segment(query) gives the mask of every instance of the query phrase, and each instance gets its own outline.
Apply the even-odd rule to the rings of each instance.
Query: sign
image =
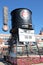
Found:
[[[30,12],[27,10],[25,9],[21,11],[20,14],[21,18],[25,20],[31,19],[30,18]]]
[[[22,42],[35,42],[35,39],[34,30],[30,30],[20,29],[19,27],[19,41]]]

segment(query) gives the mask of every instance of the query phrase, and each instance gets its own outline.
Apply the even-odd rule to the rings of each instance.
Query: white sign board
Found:
[[[35,42],[35,39],[34,30],[30,30],[20,29],[19,27],[19,41],[22,42]]]

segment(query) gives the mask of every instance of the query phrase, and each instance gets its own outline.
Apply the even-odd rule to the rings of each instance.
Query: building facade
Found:
[[[37,40],[35,42],[30,42],[28,43],[28,52],[30,52],[31,51],[32,53],[31,54],[34,52],[34,53],[37,53],[38,54],[37,52],[38,52],[38,49],[40,53],[43,54],[43,31],[41,32],[41,34],[38,34],[37,35],[35,34],[35,39]],[[2,48],[8,47],[10,45],[8,44],[9,40],[11,38],[11,34],[0,34],[0,51]],[[22,51],[22,49],[21,46],[23,47],[25,47],[25,45],[23,45],[23,44],[20,46],[19,44],[18,45],[19,47],[17,49],[19,51],[19,50]],[[23,49],[26,50],[26,48]],[[29,46],[31,46],[29,47]],[[29,51],[29,50],[31,50]],[[12,38],[13,39],[13,38]],[[20,44],[21,44],[21,43]],[[19,48],[20,47],[20,48]],[[37,51],[37,52],[36,51]],[[1,52],[0,52],[1,53]],[[41,53],[42,52],[42,53]]]
[[[8,41],[11,37],[11,34],[0,34],[0,56],[1,54],[5,55],[6,53],[7,51],[8,53],[8,49],[9,45]]]

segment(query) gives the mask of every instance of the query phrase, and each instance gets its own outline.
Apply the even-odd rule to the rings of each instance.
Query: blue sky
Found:
[[[0,0],[0,33],[9,34],[9,32],[11,28],[11,14],[10,16],[11,11],[17,8],[27,8],[31,10],[32,12],[32,19],[33,27],[35,31],[36,34],[38,34],[43,26],[43,0]],[[3,7],[6,6],[8,7],[8,14],[9,12],[8,17],[8,22],[9,30],[6,32],[5,33],[2,29],[3,25]]]

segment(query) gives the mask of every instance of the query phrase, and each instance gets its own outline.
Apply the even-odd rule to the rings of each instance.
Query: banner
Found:
[[[34,30],[30,30],[20,29],[19,27],[19,41],[22,42],[35,42],[35,39]]]

